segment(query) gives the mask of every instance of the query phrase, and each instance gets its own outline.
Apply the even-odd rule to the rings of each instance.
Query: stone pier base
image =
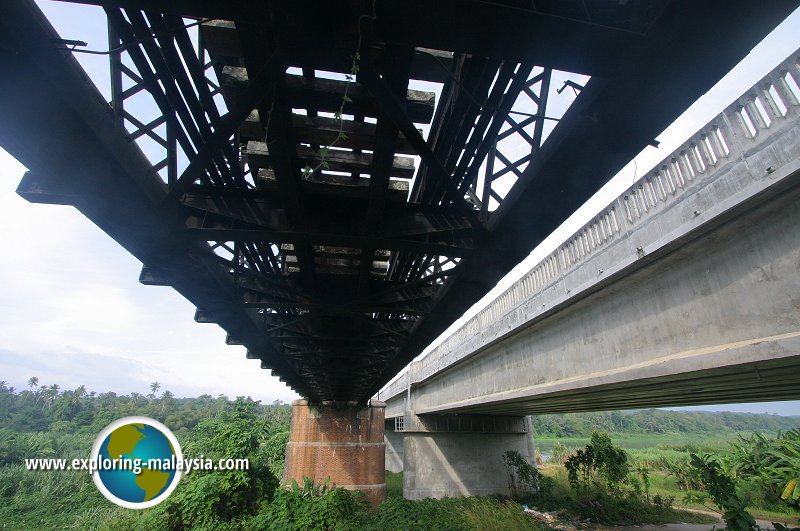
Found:
[[[402,432],[403,440],[403,494],[406,499],[440,498],[445,497],[493,495],[510,495],[509,476],[503,464],[502,455],[509,450],[517,451],[530,463],[532,456],[532,440],[526,420],[521,417],[494,417],[483,415],[440,415],[423,418],[406,414],[406,431]]]
[[[353,403],[324,403],[310,406],[307,400],[297,400],[292,403],[293,411],[289,441],[287,447],[283,481],[288,482],[293,479],[302,484],[304,477],[312,478],[316,483],[324,483],[328,478],[332,486],[364,492],[372,505],[377,505],[386,498],[385,473],[384,414],[385,403],[372,401],[367,407]]]

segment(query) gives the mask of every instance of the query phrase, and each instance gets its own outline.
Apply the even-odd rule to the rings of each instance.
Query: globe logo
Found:
[[[178,484],[181,473],[182,453],[176,437],[167,427],[150,417],[133,416],[119,419],[111,423],[100,432],[92,448],[91,456],[96,467],[92,474],[96,486],[107,499],[116,504],[127,508],[140,509],[154,506],[168,497]]]

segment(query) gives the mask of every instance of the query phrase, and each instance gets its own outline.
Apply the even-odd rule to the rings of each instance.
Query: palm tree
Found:
[[[55,399],[59,394],[60,386],[57,384],[53,384],[49,386],[40,386],[43,390],[43,394],[48,402],[48,408],[50,407]]]
[[[160,383],[156,381],[150,384],[151,394],[154,399],[155,395],[161,387]]]
[[[86,390],[86,386],[82,384],[77,387],[74,392],[75,396],[79,399],[86,395],[87,394]]]
[[[162,410],[163,414],[167,407],[171,405],[171,403],[174,398],[174,396],[172,392],[166,389],[161,396]]]
[[[33,388],[38,387],[39,383],[39,381],[38,377],[32,377],[28,379],[28,386],[30,390],[29,392],[34,395],[36,396],[35,403],[35,405],[38,404],[39,397],[39,393],[33,391]]]

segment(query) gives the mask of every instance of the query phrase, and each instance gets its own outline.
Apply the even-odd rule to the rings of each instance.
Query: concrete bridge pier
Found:
[[[304,476],[310,478],[317,483],[324,483],[328,478],[332,486],[364,492],[372,505],[377,505],[386,498],[385,471],[384,415],[385,403],[372,400],[368,407],[352,402],[325,402],[310,405],[308,400],[302,399],[292,402],[293,410],[289,441],[287,445],[283,481],[288,482],[293,479],[302,484]]]
[[[498,494],[510,495],[509,478],[502,462],[502,453],[513,449],[530,461],[533,456],[532,438],[526,417],[497,416],[468,414],[456,415],[427,415],[422,417],[406,412],[403,421],[403,432],[387,430],[387,463],[391,471],[402,459],[404,478],[403,494],[406,499],[415,499]],[[399,450],[402,439],[402,457]]]

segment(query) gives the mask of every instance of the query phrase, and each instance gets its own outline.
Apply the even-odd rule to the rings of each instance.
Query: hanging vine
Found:
[[[307,164],[302,170],[302,177],[306,178],[323,169],[329,169],[329,164],[326,160],[332,148],[336,147],[339,142],[347,139],[348,137],[344,130],[344,120],[343,116],[345,107],[348,103],[352,103],[352,99],[348,96],[350,87],[355,80],[360,69],[360,62],[361,58],[360,51],[363,41],[362,26],[362,22],[368,19],[373,21],[377,18],[375,9],[377,0],[373,0],[372,5],[372,13],[359,16],[357,24],[357,30],[358,34],[357,43],[353,56],[350,72],[345,75],[345,90],[338,111],[334,113],[334,119],[338,121],[339,125],[337,133],[333,141],[329,145],[319,148],[320,161],[314,168]]]

